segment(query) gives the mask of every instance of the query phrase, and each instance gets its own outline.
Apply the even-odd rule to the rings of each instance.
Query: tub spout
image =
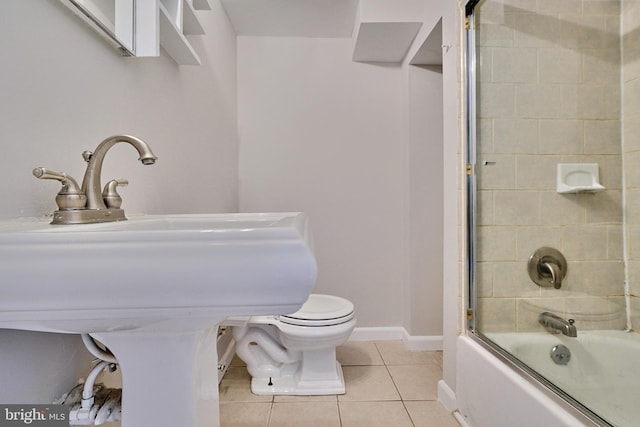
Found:
[[[542,312],[538,318],[538,322],[549,332],[554,334],[561,333],[566,336],[571,337],[577,337],[577,329],[574,324],[576,322],[572,319],[566,320],[559,316],[550,312]]]

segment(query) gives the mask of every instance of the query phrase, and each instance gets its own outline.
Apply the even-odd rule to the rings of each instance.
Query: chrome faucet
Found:
[[[575,325],[574,326],[575,320],[571,319],[566,320],[559,316],[550,312],[542,312],[538,318],[538,322],[549,332],[554,334],[561,333],[566,336],[571,337],[577,337],[577,329]]]
[[[145,165],[154,164],[157,158],[146,143],[138,138],[128,135],[114,135],[101,142],[94,152],[86,151],[82,153],[84,159],[88,164],[84,176],[81,188],[79,188],[75,180],[63,172],[56,172],[40,167],[33,170],[34,176],[41,179],[54,179],[60,181],[63,186],[56,198],[59,209],[54,212],[52,224],[78,224],[126,220],[124,212],[120,207],[121,199],[116,190],[117,185],[127,185],[127,180],[110,180],[102,192],[101,175],[104,158],[109,149],[118,142],[126,142],[133,146],[138,152],[141,163]]]

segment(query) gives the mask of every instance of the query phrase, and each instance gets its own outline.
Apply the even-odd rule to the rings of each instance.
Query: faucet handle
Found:
[[[128,180],[120,178],[122,179],[115,179],[108,182],[105,186],[103,190],[102,195],[104,202],[107,208],[115,209],[119,209],[122,203],[122,199],[117,190],[118,186],[128,186]]]
[[[62,187],[56,197],[56,202],[60,210],[65,210],[82,209],[87,202],[87,198],[82,191],[78,188],[78,184],[75,179],[63,172],[58,172],[42,167],[33,169],[33,176],[40,179],[54,179],[62,184]]]

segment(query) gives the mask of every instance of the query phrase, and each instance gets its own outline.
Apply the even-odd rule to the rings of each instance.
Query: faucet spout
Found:
[[[102,197],[102,192],[101,175],[104,158],[109,149],[117,143],[122,142],[130,143],[139,153],[139,159],[143,165],[147,165],[154,164],[157,158],[146,143],[140,139],[136,137],[128,135],[116,135],[108,138],[101,142],[93,153],[88,153],[84,156],[88,163],[84,176],[81,190],[87,197],[86,210],[104,210],[108,209]]]
[[[577,329],[574,324],[574,320],[570,319],[566,320],[559,316],[555,314],[548,312],[544,312],[539,315],[538,319],[538,323],[545,327],[548,332],[556,334],[561,333],[566,336],[571,337],[577,337]]]

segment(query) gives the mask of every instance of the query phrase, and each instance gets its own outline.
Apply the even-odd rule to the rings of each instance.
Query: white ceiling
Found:
[[[342,38],[350,38],[352,34],[359,0],[222,0],[223,6],[238,36],[277,36],[300,37]]]

